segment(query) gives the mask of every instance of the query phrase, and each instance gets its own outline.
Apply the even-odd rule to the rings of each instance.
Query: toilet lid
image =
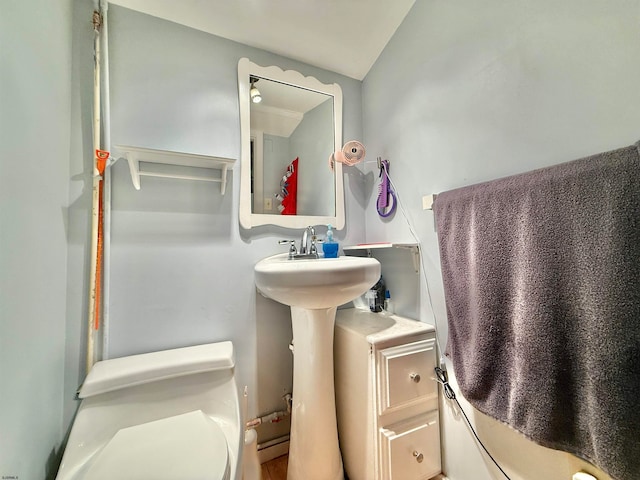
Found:
[[[219,425],[199,410],[184,414],[122,429],[118,432],[96,457],[91,466],[86,473],[86,477],[96,480],[122,478],[133,480],[173,480],[177,479],[224,480],[229,478],[229,459],[226,438]]]

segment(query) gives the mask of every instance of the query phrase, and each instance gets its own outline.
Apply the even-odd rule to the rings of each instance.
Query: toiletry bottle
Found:
[[[376,292],[370,295],[373,299],[373,306],[371,300],[369,300],[369,307],[371,311],[376,312],[381,312],[383,309],[385,297],[385,286],[382,276],[378,281],[368,292]]]
[[[376,311],[381,312],[384,308],[385,295],[386,287],[382,275],[375,287],[377,289],[376,306]]]
[[[395,308],[392,300],[390,296],[390,291],[387,289],[385,292],[384,310],[388,313],[391,314],[395,313]]]
[[[323,243],[322,246],[324,254],[324,258],[338,258],[338,252],[339,244],[334,241],[333,234],[332,225],[327,225],[328,229],[327,231],[326,238]]]
[[[377,292],[373,289],[369,289],[365,294],[365,298],[367,302],[369,309],[373,312],[375,312],[375,301],[377,294]]]

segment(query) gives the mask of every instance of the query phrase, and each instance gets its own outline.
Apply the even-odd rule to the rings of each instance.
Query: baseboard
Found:
[[[289,448],[289,440],[258,450],[258,459],[261,464],[265,463],[275,458],[279,457],[283,455],[288,454]]]

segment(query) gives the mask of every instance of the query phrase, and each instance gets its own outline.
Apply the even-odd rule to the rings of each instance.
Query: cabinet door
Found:
[[[437,384],[435,380],[434,370],[436,358],[435,349],[435,337],[416,342],[388,348],[380,350],[377,355],[379,376],[378,389],[378,411],[381,416],[391,410],[419,401],[423,401],[437,396]]]
[[[408,421],[380,429],[381,464],[382,480],[421,480],[428,479],[441,472],[439,430],[438,412],[434,411],[427,414],[418,416]]]

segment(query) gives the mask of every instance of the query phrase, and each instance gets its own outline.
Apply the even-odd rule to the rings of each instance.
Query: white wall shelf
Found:
[[[419,245],[415,243],[404,244],[396,243],[368,243],[362,244],[348,246],[344,246],[343,249],[346,255],[375,257],[374,252],[378,250],[390,249],[394,248],[408,250],[412,255],[413,264],[415,273],[419,273],[419,268],[420,256]]]
[[[370,250],[390,248],[398,248],[413,249],[418,250],[418,244],[414,243],[394,243],[382,242],[380,243],[365,243],[356,245],[344,246],[342,250]]]
[[[140,190],[140,176],[146,176],[215,182],[221,183],[220,191],[223,196],[225,193],[228,169],[235,163],[235,159],[177,152],[121,145],[115,147],[128,161],[133,184],[136,190]],[[180,167],[187,167],[196,169],[220,170],[220,177],[214,177],[201,174],[189,174],[180,172],[149,169],[152,163]]]

